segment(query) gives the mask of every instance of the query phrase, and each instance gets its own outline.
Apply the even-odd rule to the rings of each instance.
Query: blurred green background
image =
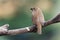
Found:
[[[38,7],[42,9],[44,16],[46,21],[53,18],[54,17],[60,12],[60,0],[3,0],[1,1],[0,2],[0,26],[1,26],[8,23],[9,24],[10,24],[9,30],[10,29],[14,29],[21,28],[32,25],[32,13],[30,9],[32,7]],[[45,28],[43,28],[43,34],[41,35],[36,34],[38,33],[28,33],[17,35],[11,36],[7,35],[9,36],[0,36],[0,40],[60,40],[60,24],[58,23],[50,25]]]

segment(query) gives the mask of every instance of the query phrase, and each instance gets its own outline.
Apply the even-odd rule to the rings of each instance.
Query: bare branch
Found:
[[[51,20],[45,22],[44,25],[45,26],[47,26],[51,24],[60,22],[60,12],[58,15]]]
[[[17,34],[27,33],[27,32],[37,32],[37,30],[38,28],[37,28],[37,25],[28,26],[27,28],[25,27],[25,28],[13,29],[13,30],[8,30],[9,25],[4,25],[0,27],[0,34],[2,36],[2,35],[17,35]],[[42,25],[42,27],[45,27],[52,24],[60,22],[60,13],[56,17],[51,20],[50,20],[43,23],[44,25]],[[41,23],[41,20],[40,23]],[[36,19],[35,19],[36,20]],[[36,22],[36,21],[35,21]]]

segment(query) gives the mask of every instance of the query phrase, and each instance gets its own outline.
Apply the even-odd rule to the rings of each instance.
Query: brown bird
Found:
[[[33,24],[37,26],[37,32],[38,34],[42,34],[42,25],[44,25],[44,21],[45,22],[43,14],[40,8],[31,8],[32,12],[32,18]]]

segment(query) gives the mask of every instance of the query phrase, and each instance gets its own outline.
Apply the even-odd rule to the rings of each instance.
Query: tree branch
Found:
[[[30,26],[23,28],[16,29],[10,30],[8,30],[9,25],[7,24],[6,24],[0,27],[0,36],[5,35],[15,35],[24,33],[33,32],[37,32],[37,28],[38,30],[37,25],[34,25],[34,24],[31,26]],[[60,22],[60,12],[56,17],[51,20],[47,21],[42,24],[45,24],[41,26],[44,27],[45,27],[52,24]],[[35,18],[35,20],[36,20],[36,19]]]

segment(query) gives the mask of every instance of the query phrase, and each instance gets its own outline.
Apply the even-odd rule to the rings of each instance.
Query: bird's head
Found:
[[[33,7],[35,8],[31,8],[30,10],[35,11],[39,10],[41,8]]]

